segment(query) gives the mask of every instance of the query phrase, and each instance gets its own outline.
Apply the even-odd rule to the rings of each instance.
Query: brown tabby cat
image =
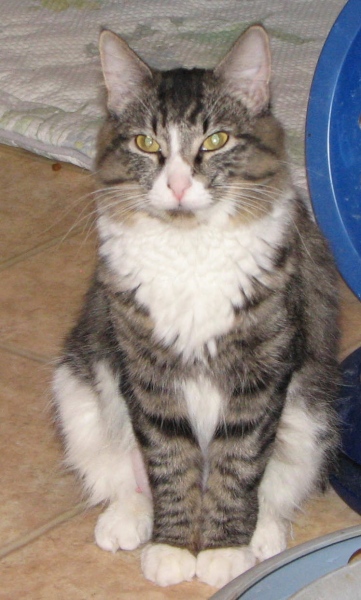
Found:
[[[109,502],[95,529],[96,542],[105,550],[132,549],[150,540],[141,555],[144,576],[163,586],[197,578],[218,587],[260,561],[281,551],[286,547],[287,525],[295,509],[316,488],[325,484],[337,442],[333,404],[337,379],[337,298],[334,268],[328,249],[290,181],[282,127],[270,112],[270,52],[267,34],[260,25],[248,28],[214,71],[178,69],[164,72],[153,71],[119,37],[107,30],[101,34],[100,51],[108,98],[108,117],[100,134],[97,169],[101,184],[98,195],[99,262],[80,317],[67,342],[57,369],[54,386],[58,415],[65,438],[68,464],[79,473],[93,503]]]

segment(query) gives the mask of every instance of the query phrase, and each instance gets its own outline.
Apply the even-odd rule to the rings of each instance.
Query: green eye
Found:
[[[227,142],[229,138],[228,133],[222,131],[214,133],[205,139],[201,148],[204,151],[212,151],[217,150],[223,147]]]
[[[142,135],[138,135],[135,139],[136,144],[140,150],[141,150],[148,153],[155,153],[159,151],[160,150],[160,146],[156,140],[155,140],[150,136]]]

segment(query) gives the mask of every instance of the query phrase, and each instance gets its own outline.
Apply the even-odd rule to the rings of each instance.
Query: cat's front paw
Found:
[[[133,550],[150,539],[152,532],[153,521],[152,504],[148,497],[138,492],[125,502],[118,501],[111,504],[99,517],[95,529],[95,539],[98,546],[105,550],[115,552],[119,549],[128,550]]]
[[[149,580],[161,586],[165,586],[177,584],[183,581],[191,581],[195,575],[196,565],[196,558],[187,549],[179,548],[163,544],[152,544],[143,549],[141,560],[143,575]]]
[[[222,587],[230,581],[255,565],[256,559],[252,551],[247,545],[243,547],[211,549],[200,552],[197,558],[196,574],[199,580],[215,587]]]
[[[258,525],[251,541],[250,546],[259,562],[265,560],[279,553],[285,549],[287,545],[286,532],[285,526],[275,521],[270,520],[266,522]]]

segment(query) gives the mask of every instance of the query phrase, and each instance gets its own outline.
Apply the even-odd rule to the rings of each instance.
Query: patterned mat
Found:
[[[104,113],[102,84],[97,43],[100,28],[105,26],[121,34],[140,55],[154,67],[167,68],[182,65],[188,67],[213,67],[225,53],[244,28],[255,22],[263,22],[271,35],[273,54],[273,84],[275,113],[287,127],[291,160],[299,186],[305,185],[303,158],[303,135],[309,90],[317,60],[325,39],[345,0],[165,0],[0,0],[0,142],[21,147],[60,160],[68,161],[90,169],[95,151],[96,133]]]

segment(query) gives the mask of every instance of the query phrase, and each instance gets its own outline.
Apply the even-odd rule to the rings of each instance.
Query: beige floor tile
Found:
[[[340,283],[340,292],[341,308],[340,323],[342,335],[341,340],[341,358],[343,359],[354,350],[361,346],[361,302],[351,291],[342,280]]]
[[[66,598],[73,600],[134,600],[144,598],[148,600],[202,600],[210,597],[215,589],[195,581],[165,588],[157,587],[143,578],[140,568],[140,551],[108,553],[97,548],[93,541],[93,526],[95,518],[95,511],[91,511],[88,515],[80,516],[54,530],[18,552],[7,556],[0,564],[0,575],[1,587],[0,596],[2,600],[24,599],[49,600],[62,600]]]
[[[0,549],[7,544],[35,529],[72,507],[79,501],[78,490],[72,475],[65,472],[62,465],[62,450],[53,425],[53,416],[49,408],[50,392],[49,384],[51,372],[50,368],[23,358],[2,352],[0,356],[0,373],[1,389],[0,412],[0,471],[1,475],[0,498]]]
[[[94,235],[84,239],[83,235],[78,234],[43,252],[27,258],[0,272],[0,344],[4,347],[46,357],[54,357],[59,351],[62,340],[73,322],[75,313],[78,311],[82,297],[88,285],[88,281],[93,268],[95,257],[95,246]]]
[[[144,597],[148,600],[202,600],[210,597],[215,589],[195,581],[165,588],[158,588],[143,578],[140,568],[140,551],[108,553],[97,548],[93,539],[93,529],[99,510],[92,510],[77,517],[43,536],[31,544],[8,556],[0,564],[0,576],[2,592],[2,600],[33,598],[37,600],[60,600],[67,598],[78,600],[93,598],[97,600],[133,600]],[[294,535],[288,547],[297,545],[318,536],[361,523],[361,519],[339,499],[331,490],[324,496],[315,499],[310,502],[305,513],[298,515],[294,528]]]
[[[361,516],[348,507],[331,488],[323,495],[317,496],[308,502],[296,516],[293,528],[293,534],[289,542],[289,547],[294,546],[335,531],[357,525],[361,526]]]
[[[0,174],[0,266],[21,256],[32,249],[48,243],[55,238],[61,237],[75,227],[86,230],[90,223],[89,214],[94,208],[91,193],[94,188],[92,178],[88,172],[69,165],[60,165],[60,170],[53,171],[53,162],[26,152],[0,146],[1,169]]]

